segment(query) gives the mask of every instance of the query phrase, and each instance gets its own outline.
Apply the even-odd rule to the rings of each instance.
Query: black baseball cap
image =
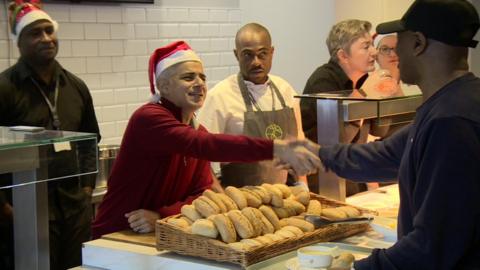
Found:
[[[385,34],[410,30],[423,33],[427,37],[453,46],[468,47],[476,48],[478,41],[473,39],[480,25],[479,16],[474,6],[469,2],[465,0],[416,0],[406,12],[400,20],[393,21],[379,24],[376,28],[376,32],[380,34]]]

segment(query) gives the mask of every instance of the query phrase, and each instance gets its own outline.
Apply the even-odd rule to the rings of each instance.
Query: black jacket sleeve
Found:
[[[377,180],[390,180],[397,177],[398,169],[408,135],[410,124],[383,141],[374,142],[366,144],[340,144],[332,146],[322,146],[319,152],[319,155],[323,163],[326,168],[333,171],[341,177],[353,180],[369,180],[373,179]]]
[[[422,147],[413,148],[415,159],[416,172],[414,183],[409,183],[410,187],[411,197],[402,196],[401,200],[407,200],[415,211],[413,219],[413,230],[402,238],[392,247],[388,249],[376,249],[371,256],[355,264],[355,269],[359,270],[366,269],[434,269],[438,270],[447,269],[479,269],[480,247],[480,171],[477,164],[480,159],[480,127],[473,124],[467,120],[450,118],[446,119],[434,120],[428,132],[420,137]]]

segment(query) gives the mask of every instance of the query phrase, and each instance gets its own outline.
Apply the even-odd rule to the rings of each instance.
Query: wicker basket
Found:
[[[246,267],[250,265],[308,245],[319,242],[324,242],[346,237],[365,231],[369,228],[369,224],[332,224],[306,233],[300,237],[287,239],[267,245],[245,251],[239,251],[232,248],[223,242],[218,240],[188,233],[166,222],[170,217],[157,221],[156,228],[156,246],[158,250],[169,250],[179,254],[195,256],[218,261],[234,263]],[[311,199],[319,200],[323,206],[334,207],[346,205],[345,203],[333,200],[311,193]],[[376,212],[356,207],[364,214],[371,215],[376,215]]]

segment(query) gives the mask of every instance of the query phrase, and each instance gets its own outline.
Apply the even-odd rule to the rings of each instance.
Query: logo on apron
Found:
[[[282,128],[278,125],[274,123],[267,125],[265,132],[265,137],[272,140],[276,139],[280,139],[283,138],[283,132]]]

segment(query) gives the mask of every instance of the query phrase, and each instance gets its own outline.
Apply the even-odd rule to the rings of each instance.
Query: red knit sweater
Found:
[[[273,142],[269,140],[220,134],[211,134],[201,125],[197,130],[189,125],[181,123],[181,110],[166,99],[162,99],[162,104],[147,104],[142,106],[132,115],[124,135],[120,150],[113,167],[108,183],[108,191],[98,209],[97,215],[92,227],[92,235],[95,239],[105,234],[129,228],[128,220],[123,215],[134,210],[141,209],[156,211],[163,217],[179,213],[181,206],[190,203],[206,189],[210,187],[212,183],[209,160],[214,161],[251,162],[260,160],[271,159],[273,154]]]

